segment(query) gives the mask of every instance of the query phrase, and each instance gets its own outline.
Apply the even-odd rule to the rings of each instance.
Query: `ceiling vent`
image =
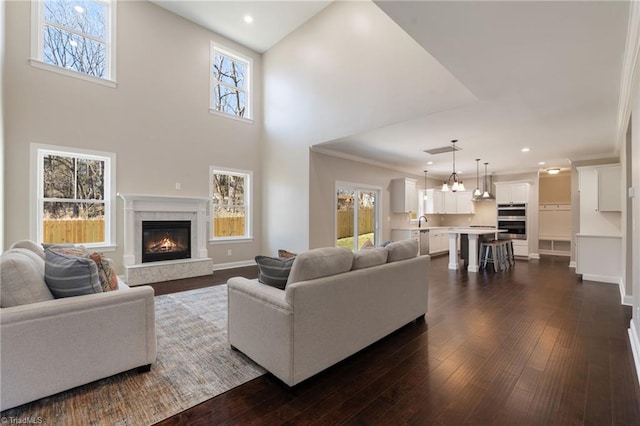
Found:
[[[426,150],[423,152],[433,155],[451,152],[455,150],[455,151],[459,151],[462,149],[461,148],[457,146],[453,146],[456,144],[451,144],[453,145],[443,147]]]

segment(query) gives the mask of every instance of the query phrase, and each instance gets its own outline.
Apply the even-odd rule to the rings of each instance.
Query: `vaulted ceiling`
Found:
[[[628,1],[380,1],[375,3],[390,19],[390,25],[398,25],[438,62],[470,95],[467,101],[432,109],[430,113],[381,128],[372,122],[370,130],[317,144],[317,148],[348,157],[358,158],[419,174],[426,168],[435,176],[444,176],[452,171],[451,153],[428,155],[423,150],[447,146],[451,139],[458,139],[461,150],[456,156],[457,169],[475,178],[476,158],[489,162],[490,172],[504,173],[530,171],[550,167],[568,167],[572,160],[613,156],[618,153],[617,117],[629,7]],[[315,1],[154,1],[159,5],[259,52],[265,52],[329,4]],[[416,85],[437,87],[442,82],[425,75]],[[242,21],[247,14],[255,19],[251,25]]]

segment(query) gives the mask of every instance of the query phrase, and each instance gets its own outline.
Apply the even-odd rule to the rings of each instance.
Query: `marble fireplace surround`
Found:
[[[212,274],[213,270],[213,260],[208,257],[207,244],[207,228],[209,199],[202,197],[174,197],[150,195],[126,194],[117,194],[124,202],[124,247],[123,262],[125,273],[125,282],[131,286]],[[142,221],[152,221],[155,220],[191,220],[191,258],[187,259],[142,263]]]

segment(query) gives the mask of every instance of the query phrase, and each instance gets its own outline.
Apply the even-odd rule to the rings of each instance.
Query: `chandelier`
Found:
[[[456,172],[455,159],[456,146],[454,145],[459,141],[455,140],[452,140],[453,164],[453,168],[452,173],[449,177],[448,180],[443,183],[442,190],[446,192],[449,191],[455,192],[460,191],[464,191],[465,189],[463,184],[460,180]]]

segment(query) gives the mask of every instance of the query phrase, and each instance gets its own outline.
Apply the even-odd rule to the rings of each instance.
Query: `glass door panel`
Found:
[[[338,187],[337,191],[336,206],[336,246],[348,248],[352,250],[358,250],[365,247],[376,246],[378,238],[377,236],[378,220],[376,201],[379,195],[379,191],[363,189],[343,187]]]

